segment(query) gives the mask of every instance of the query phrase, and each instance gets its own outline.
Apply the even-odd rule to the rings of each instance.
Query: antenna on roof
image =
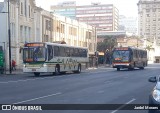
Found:
[[[102,3],[100,2],[91,2],[92,5],[100,5]]]

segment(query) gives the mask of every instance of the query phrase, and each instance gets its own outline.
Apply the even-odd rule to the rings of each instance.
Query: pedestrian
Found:
[[[16,61],[12,60],[12,70],[16,70]]]

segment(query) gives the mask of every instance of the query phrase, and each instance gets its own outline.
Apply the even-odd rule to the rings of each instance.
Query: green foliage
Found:
[[[147,45],[146,48],[149,52],[150,51],[152,47],[152,45]]]
[[[98,42],[97,45],[97,51],[104,52],[108,49],[110,52],[117,44],[116,39],[111,37],[109,37],[105,39],[104,38],[103,42]]]

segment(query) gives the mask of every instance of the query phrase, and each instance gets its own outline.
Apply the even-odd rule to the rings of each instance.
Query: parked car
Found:
[[[151,106],[155,106],[153,105],[160,107],[160,76],[156,77],[157,76],[153,77],[150,77],[148,81],[151,82],[156,83],[155,86],[152,91],[150,95],[149,96],[149,105]],[[148,113],[157,113],[158,112],[159,113],[160,111],[154,110],[149,110]]]

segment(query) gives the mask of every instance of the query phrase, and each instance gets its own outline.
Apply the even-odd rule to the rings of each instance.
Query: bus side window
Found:
[[[66,57],[70,57],[70,51],[68,47],[66,48],[65,49],[65,55]]]
[[[85,49],[83,49],[83,57],[86,57],[87,55],[87,53]]]
[[[59,56],[59,47],[58,46],[54,46],[54,56]]]
[[[82,50],[83,49],[79,49],[79,57],[83,57]]]
[[[79,53],[77,48],[75,48],[74,51],[74,57],[79,57]]]
[[[60,51],[60,55],[61,57],[65,57],[65,48],[64,47],[60,47],[59,49]]]
[[[53,57],[53,50],[51,45],[47,45],[48,51],[48,61],[50,61]]]
[[[70,57],[73,57],[74,56],[74,52],[73,48],[70,48]]]

